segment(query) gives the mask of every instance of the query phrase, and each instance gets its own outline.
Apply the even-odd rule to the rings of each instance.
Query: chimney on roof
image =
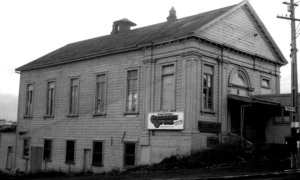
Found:
[[[175,7],[172,7],[169,12],[169,16],[167,18],[167,22],[172,22],[176,20],[177,20],[176,11],[174,8]]]
[[[129,31],[131,30],[131,26],[136,26],[136,24],[129,20],[125,18],[114,22],[113,24],[113,28],[111,34],[113,34],[111,35],[116,34]]]

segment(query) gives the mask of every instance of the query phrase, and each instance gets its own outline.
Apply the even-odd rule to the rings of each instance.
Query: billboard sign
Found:
[[[151,130],[180,130],[184,129],[184,113],[182,112],[157,112],[155,113],[149,113],[148,116],[148,129]]]

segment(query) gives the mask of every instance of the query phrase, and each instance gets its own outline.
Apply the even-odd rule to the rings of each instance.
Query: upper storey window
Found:
[[[231,83],[235,85],[247,87],[248,86],[247,83],[245,76],[241,73],[237,73],[239,72],[235,73],[232,75],[232,78]]]
[[[27,85],[26,100],[25,116],[26,117],[32,117],[33,105],[33,84],[29,84]]]
[[[54,100],[54,89],[55,85],[54,81],[51,81],[47,82],[47,90],[46,105],[46,116],[53,116]]]
[[[203,79],[203,106],[205,110],[213,110],[213,80],[214,75],[213,71],[214,71],[212,66],[206,65],[204,66]]]
[[[96,84],[95,105],[95,115],[100,115],[105,113],[105,107],[106,87],[106,74],[100,74],[96,75]]]
[[[70,93],[69,110],[69,114],[70,116],[74,116],[78,115],[78,102],[79,86],[79,79],[77,78],[72,78],[70,81]]]
[[[251,82],[249,77],[247,71],[240,67],[238,68],[233,69],[230,75],[229,84],[229,93],[231,94],[235,94],[241,96],[251,96],[255,88],[251,87]]]
[[[138,111],[138,70],[136,69],[134,70],[128,70],[127,73],[127,78],[126,99],[126,113],[137,113]]]
[[[262,78],[261,81],[261,87],[263,88],[270,89],[270,79],[264,78]]]
[[[162,66],[161,83],[161,110],[174,110],[174,103],[175,95],[174,97],[175,91],[175,68],[174,64],[170,64],[172,65],[168,65]]]

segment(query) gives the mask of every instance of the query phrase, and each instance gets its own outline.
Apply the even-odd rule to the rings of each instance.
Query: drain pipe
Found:
[[[252,104],[247,104],[249,105],[241,105],[240,116],[240,135],[242,139],[244,139],[243,134],[244,119],[245,108],[248,107],[252,106]]]

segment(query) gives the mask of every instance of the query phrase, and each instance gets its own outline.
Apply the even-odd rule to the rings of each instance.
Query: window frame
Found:
[[[5,169],[10,170],[12,169],[13,165],[13,161],[13,157],[12,158],[11,156],[12,159],[9,159],[9,154],[11,153],[12,157],[13,156],[13,150],[13,146],[7,146],[7,153],[5,154],[7,154],[6,158]],[[9,168],[9,163],[11,163],[10,166]]]
[[[67,113],[68,111],[68,116],[66,117],[78,117],[79,111],[79,106],[80,92],[79,94],[80,90],[80,80],[79,76],[74,76],[69,78],[69,98],[68,109]],[[78,80],[77,91],[77,99],[75,103],[76,111],[75,113],[71,111],[72,107],[72,80],[73,80],[76,79]]]
[[[168,112],[169,111],[175,111],[176,107],[176,73],[177,69],[176,62],[167,62],[163,63],[160,63],[160,72],[159,77],[160,75],[160,81],[159,86],[160,84],[159,103],[159,110],[162,111]],[[164,76],[168,76],[171,75],[173,76],[173,93],[171,109],[163,109],[163,78]],[[174,71],[171,73],[163,74],[163,68],[168,66],[172,66],[174,67]]]
[[[261,88],[267,89],[271,89],[271,78],[266,77],[262,76],[261,79]],[[268,81],[267,82],[267,86],[264,86],[263,83],[264,80]]]
[[[44,118],[52,118],[54,117],[55,107],[55,101],[56,87],[55,89],[56,85],[56,81],[54,80],[47,80],[46,83],[46,98],[45,103],[46,101],[45,108],[46,106],[45,110],[45,114]],[[52,111],[49,115],[48,111],[49,95],[49,84],[52,83],[54,84],[53,90],[52,105]]]
[[[215,99],[216,83],[216,65],[214,64],[205,62],[205,63],[202,64],[201,81],[201,100],[200,99],[201,105],[201,113],[207,113],[214,114],[215,112]],[[211,77],[212,81],[211,85],[212,87],[212,98],[211,96],[212,102],[212,106],[209,110],[209,108],[205,108],[204,95],[204,78],[205,74],[209,74],[207,73],[205,73],[204,70],[205,66],[208,66],[212,68],[212,75],[211,73],[212,79]]]
[[[26,94],[25,105],[25,109],[24,118],[29,118],[30,120],[33,116],[33,112],[34,96],[34,83],[27,83],[26,86]],[[29,92],[31,92],[31,102],[29,106],[28,102],[29,96]],[[32,90],[29,90],[29,86],[32,86]],[[29,109],[29,110],[26,109],[30,108]]]
[[[23,159],[29,159],[30,157],[30,138],[23,138],[23,144],[22,155]],[[28,141],[28,147],[25,148],[25,141]],[[28,155],[25,155],[25,150],[29,151],[26,153]]]
[[[291,123],[291,117],[292,119],[291,115],[292,116],[291,112],[287,111],[286,112],[284,107],[281,107],[281,111],[280,116],[274,116],[273,119],[273,125],[290,125]],[[285,121],[284,118],[287,118],[285,117],[289,118],[289,121]],[[281,119],[279,121],[275,119],[277,118]],[[288,116],[285,115],[288,114]]]
[[[96,140],[94,142],[93,140],[92,149],[92,166],[101,167],[103,167],[104,163],[104,141]],[[101,154],[101,162],[99,163],[97,162],[96,164],[94,161],[94,156],[95,152],[94,151],[95,143],[101,143],[102,148],[101,146],[101,152],[96,152],[100,154]]]
[[[66,150],[65,153],[65,163],[68,164],[75,164],[76,160],[76,140],[68,139],[70,140],[66,140],[66,144],[65,149]],[[67,159],[68,155],[67,157],[68,151],[68,146],[67,148],[68,141],[73,142],[74,143],[73,156],[73,160],[69,160]]]
[[[93,115],[96,116],[106,116],[107,100],[107,88],[108,76],[107,78],[108,73],[106,72],[102,72],[100,73],[96,73],[94,77],[95,78],[94,82],[95,86],[94,91],[94,98]],[[104,90],[105,91],[103,96],[104,100],[104,108],[103,112],[98,113],[97,111],[97,107],[98,91],[98,86],[97,77],[103,75],[105,76],[104,87],[105,85]]]
[[[140,79],[140,68],[138,67],[135,67],[131,68],[127,68],[125,72],[125,90],[124,107],[124,115],[138,115],[139,113],[139,90],[140,86],[139,88],[140,83],[139,85]],[[135,111],[128,111],[127,109],[128,95],[129,91],[128,86],[128,75],[130,71],[137,71],[137,88],[136,92],[137,96],[136,109]]]
[[[53,147],[53,140],[51,139],[44,139],[43,154],[43,160],[45,161],[49,161],[47,162],[52,161],[52,157]],[[50,141],[50,151],[49,155],[50,157],[49,158],[45,158],[45,154],[46,148],[45,147],[46,141]]]
[[[123,154],[123,165],[126,169],[126,167],[131,167],[136,166],[137,150],[137,143],[135,142],[124,142],[123,149],[124,147]],[[134,145],[134,150],[133,161],[134,159],[133,165],[127,165],[126,162],[126,156],[129,154],[126,154],[126,145]]]

